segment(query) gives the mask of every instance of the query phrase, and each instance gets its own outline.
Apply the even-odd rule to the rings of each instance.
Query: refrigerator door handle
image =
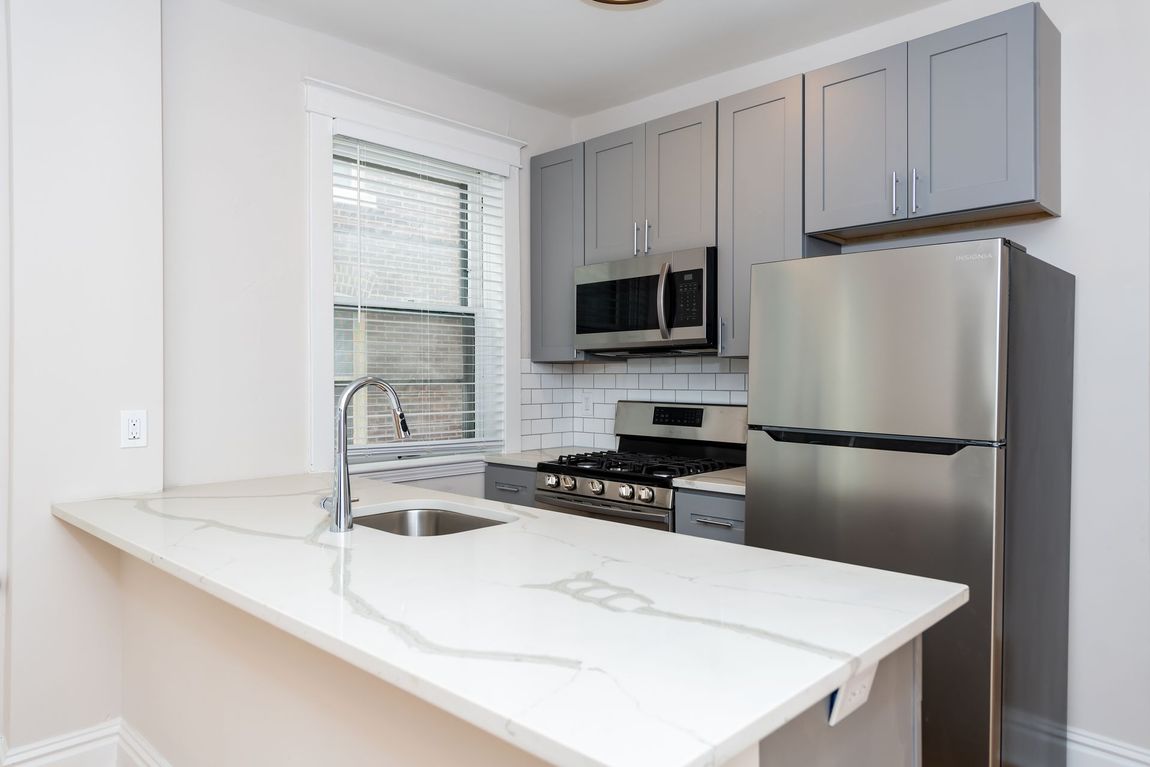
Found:
[[[825,431],[752,426],[749,429],[763,431],[776,442],[891,451],[929,454],[951,456],[969,446],[1005,447],[1005,443],[911,437],[896,435],[880,435]]]

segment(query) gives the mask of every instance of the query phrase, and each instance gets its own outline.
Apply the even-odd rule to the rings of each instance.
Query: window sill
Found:
[[[372,478],[390,482],[402,482],[458,476],[481,473],[485,470],[485,462],[481,453],[381,461],[367,463],[353,464],[348,468],[352,475],[370,475]]]

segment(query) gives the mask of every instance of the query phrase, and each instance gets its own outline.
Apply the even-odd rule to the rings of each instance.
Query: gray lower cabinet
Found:
[[[485,488],[484,499],[507,503],[530,506],[534,505],[535,469],[488,464],[485,468],[484,484]]]
[[[663,252],[715,245],[716,229],[716,104],[713,102],[649,122],[645,125],[645,216],[641,233],[642,253]]]
[[[584,145],[577,144],[532,157],[530,162],[531,182],[531,359],[538,362],[569,362],[582,356],[574,350],[574,269],[584,264]]]
[[[675,491],[674,532],[739,544],[745,543],[745,497],[736,495],[681,489]]]
[[[718,287],[719,353],[723,356],[747,356],[749,352],[750,269],[753,264],[803,257],[803,76],[799,76],[722,99],[718,104]]]
[[[590,140],[585,143],[585,263],[592,264],[616,260],[638,255],[642,246],[640,228],[645,217],[645,127],[641,125]]]
[[[889,233],[947,225],[980,223],[1019,216],[1060,214],[1060,41],[1058,32],[1037,4],[1032,3],[812,72],[806,75],[805,137],[806,232],[840,242]]]

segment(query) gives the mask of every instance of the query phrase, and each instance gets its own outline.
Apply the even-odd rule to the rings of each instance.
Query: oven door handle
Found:
[[[662,264],[660,268],[657,290],[657,316],[660,333],[663,339],[670,339],[670,331],[667,324],[666,315],[666,289],[669,276],[671,272],[671,264],[668,262]]]
[[[537,492],[535,500],[537,504],[542,504],[544,508],[549,505],[561,508],[567,508],[583,512],[592,517],[607,518],[618,518],[645,521],[664,525],[669,523],[671,515],[669,510],[649,512],[582,502],[575,498],[556,495],[551,493]]]

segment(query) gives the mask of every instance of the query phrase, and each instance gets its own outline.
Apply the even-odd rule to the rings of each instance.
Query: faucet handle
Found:
[[[393,417],[396,433],[402,440],[411,439],[411,434],[406,421],[405,415],[402,409],[393,409]]]

